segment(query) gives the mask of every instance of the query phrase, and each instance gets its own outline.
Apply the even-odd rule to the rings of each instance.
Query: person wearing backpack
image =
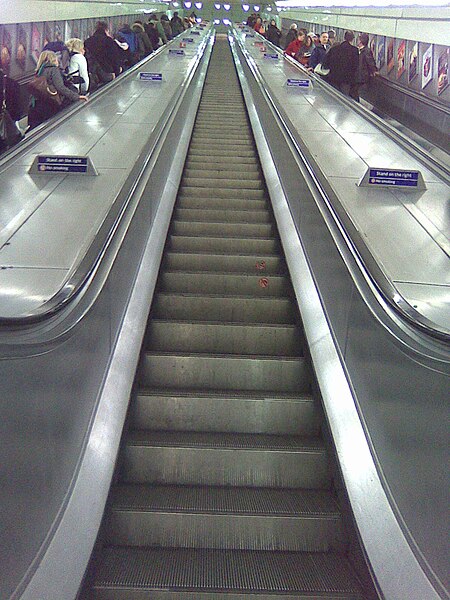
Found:
[[[33,87],[33,81],[30,82],[31,102],[28,117],[28,124],[31,129],[52,117],[62,108],[64,100],[69,104],[78,101],[88,101],[87,96],[79,94],[65,86],[59,65],[58,58],[55,52],[47,50],[40,54],[36,68],[35,79],[44,77],[46,81],[47,94],[43,93],[39,94]],[[55,96],[59,96],[58,102],[52,100],[51,96]]]
[[[76,88],[79,93],[83,94],[87,93],[89,86],[89,77],[87,61],[84,55],[85,53],[84,45],[81,39],[77,38],[71,38],[66,42],[66,46],[69,51],[70,61],[66,71],[66,80],[70,82]]]

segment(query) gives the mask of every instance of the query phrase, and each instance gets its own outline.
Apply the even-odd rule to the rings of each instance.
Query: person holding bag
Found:
[[[42,52],[39,57],[37,65],[34,79],[28,84],[28,88],[32,97],[28,118],[28,124],[30,129],[32,129],[55,115],[62,107],[77,101],[88,101],[87,96],[81,95],[65,86],[62,74],[59,68],[58,59],[57,55],[53,52],[47,50]]]

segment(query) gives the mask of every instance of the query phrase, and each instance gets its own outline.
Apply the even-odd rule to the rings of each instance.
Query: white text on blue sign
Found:
[[[141,72],[140,72],[139,74],[139,78],[140,80],[151,81],[162,81],[163,77],[162,78],[162,73]]]
[[[309,88],[311,83],[312,82],[308,79],[287,79],[287,86],[290,87]]]
[[[274,60],[278,60],[278,54],[264,53],[264,59]]]
[[[169,52],[170,55],[179,56],[184,56],[185,54],[184,50],[182,49],[170,49]]]
[[[419,179],[419,172],[417,171],[394,170],[374,169],[370,169],[368,182],[372,185],[387,185],[394,186],[417,187]]]
[[[188,38],[184,38],[184,41],[187,43],[193,43],[194,41],[194,39],[190,37],[186,37]]]
[[[40,155],[38,158],[38,171],[44,172],[54,172],[77,173],[86,173],[88,168],[88,160],[86,157],[66,156],[46,156]]]

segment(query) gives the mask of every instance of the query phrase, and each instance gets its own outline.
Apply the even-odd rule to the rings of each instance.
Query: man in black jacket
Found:
[[[359,51],[352,43],[355,37],[353,31],[347,30],[344,35],[344,40],[341,44],[331,47],[322,62],[323,67],[331,70],[326,78],[328,82],[345,94],[354,97],[356,81],[359,63]]]
[[[99,71],[100,82],[104,83],[113,79],[116,75],[120,74],[123,68],[125,53],[109,35],[108,30],[108,26],[106,22],[100,21],[97,24],[96,29],[93,35],[85,40],[84,45],[87,51],[87,56],[89,72]]]

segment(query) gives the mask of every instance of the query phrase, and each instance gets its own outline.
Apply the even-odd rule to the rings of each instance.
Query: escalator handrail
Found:
[[[146,143],[122,188],[119,192],[92,242],[81,259],[72,268],[59,291],[40,306],[28,314],[15,317],[0,316],[0,327],[18,328],[41,322],[49,319],[59,312],[77,296],[89,280],[104,255],[128,208],[134,193],[144,172],[152,159],[168,122],[176,111],[186,89],[190,84],[201,61],[206,47],[212,34],[212,28],[209,29],[198,47],[195,60],[192,64],[183,82],[178,88],[158,122],[153,129],[152,135]],[[81,107],[77,107],[52,124],[51,131],[55,128]],[[142,67],[142,61],[125,73],[132,74]],[[95,99],[111,90],[112,81],[105,91],[102,87]]]
[[[266,97],[301,160],[304,164],[319,193],[322,200],[327,207],[332,217],[343,234],[351,252],[360,266],[363,275],[378,291],[387,305],[394,309],[395,313],[415,329],[440,342],[450,345],[450,331],[436,324],[417,311],[400,293],[375,258],[365,242],[355,228],[351,226],[350,220],[344,221],[343,215],[337,210],[330,197],[331,193],[327,191],[317,175],[317,170],[312,163],[312,159],[308,157],[299,145],[286,117],[282,113],[271,93],[264,85],[264,81],[254,60],[247,50],[238,33],[234,29],[234,34],[254,76],[262,92]],[[355,103],[349,104],[353,108]],[[280,52],[279,48],[272,47]],[[344,96],[338,92],[339,97]],[[296,61],[291,61],[297,65]]]

